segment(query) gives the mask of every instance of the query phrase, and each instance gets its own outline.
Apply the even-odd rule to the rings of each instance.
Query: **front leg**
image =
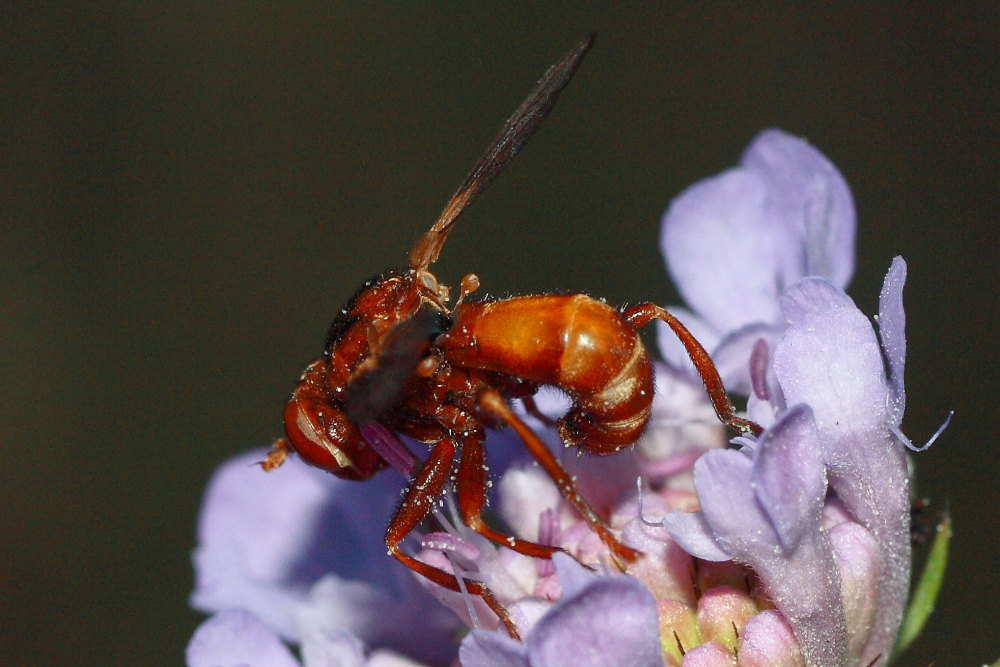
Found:
[[[455,443],[449,439],[441,439],[432,449],[426,461],[411,483],[404,496],[403,502],[390,521],[385,540],[389,553],[409,568],[433,582],[454,591],[461,592],[462,588],[480,597],[498,617],[512,638],[520,639],[515,625],[508,612],[483,582],[463,578],[461,585],[456,576],[419,560],[403,552],[400,548],[401,541],[415,529],[433,508],[434,503],[439,496],[451,472],[455,451]]]

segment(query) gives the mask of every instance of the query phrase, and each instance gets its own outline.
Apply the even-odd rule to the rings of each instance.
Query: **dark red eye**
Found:
[[[362,438],[357,428],[342,411],[328,404],[320,404],[310,400],[294,399],[287,403],[284,415],[285,430],[290,445],[305,462],[342,478],[356,480],[368,480],[386,464]]]

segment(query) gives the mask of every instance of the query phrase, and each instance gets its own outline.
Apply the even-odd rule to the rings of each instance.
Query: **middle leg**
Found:
[[[547,558],[561,549],[556,547],[543,545],[503,534],[490,528],[482,519],[481,514],[485,499],[485,492],[487,487],[485,454],[481,436],[474,435],[463,440],[456,486],[458,506],[464,524],[493,542],[528,556],[540,558]]]
[[[481,408],[494,415],[512,428],[516,432],[531,454],[552,479],[560,493],[578,512],[609,549],[620,566],[637,560],[641,553],[620,543],[580,495],[571,476],[563,469],[554,455],[530,428],[512,412],[500,394],[492,389],[487,389],[478,396],[478,403]]]

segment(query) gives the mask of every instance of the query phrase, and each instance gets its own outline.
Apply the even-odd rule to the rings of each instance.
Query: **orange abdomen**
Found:
[[[573,408],[560,422],[560,434],[566,443],[594,453],[612,453],[632,443],[638,438],[648,421],[653,387],[651,362],[638,334],[617,311],[604,303],[581,294],[528,296],[498,301],[462,304],[455,308],[451,330],[435,342],[451,362],[458,365],[496,371],[564,389],[573,400]]]

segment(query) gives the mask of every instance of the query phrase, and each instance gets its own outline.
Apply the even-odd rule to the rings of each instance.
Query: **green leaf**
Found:
[[[952,534],[950,517],[946,516],[937,524],[937,532],[929,555],[911,598],[901,626],[894,653],[896,656],[906,650],[919,635],[932,612],[943,581],[948,558],[948,546]]]

